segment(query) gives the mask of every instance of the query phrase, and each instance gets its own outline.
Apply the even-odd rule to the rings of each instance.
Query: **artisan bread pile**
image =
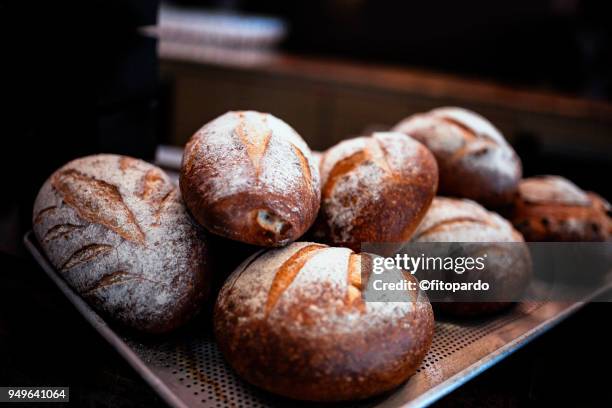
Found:
[[[125,326],[149,333],[164,333],[179,327],[196,314],[211,292],[212,266],[224,264],[209,249],[213,236],[266,248],[249,257],[227,278],[216,298],[214,329],[219,348],[237,373],[249,382],[274,393],[302,400],[333,401],[367,398],[398,386],[416,372],[433,339],[434,321],[431,305],[423,291],[406,291],[402,302],[365,302],[363,295],[376,255],[359,251],[364,243],[384,243],[394,251],[408,243],[447,242],[486,242],[510,264],[495,264],[485,272],[514,296],[520,296],[528,281],[531,268],[527,251],[509,251],[502,243],[530,240],[606,240],[612,229],[608,205],[601,197],[585,192],[561,177],[544,177],[522,180],[520,159],[499,131],[483,117],[460,108],[444,108],[406,118],[390,132],[379,132],[343,141],[324,152],[312,152],[296,131],[274,115],[250,111],[229,112],[203,126],[188,142],[184,153],[178,189],[161,169],[134,158],[105,154],[76,159],[53,173],[42,187],[34,205],[33,228],[40,246],[65,280],[100,313]],[[498,311],[510,302],[457,302],[440,305],[440,311],[458,316],[475,316]],[[509,221],[486,208],[506,207]],[[415,283],[412,275],[397,269],[396,273]]]

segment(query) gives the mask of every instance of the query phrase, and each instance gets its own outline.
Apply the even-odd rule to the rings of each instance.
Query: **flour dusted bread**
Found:
[[[436,197],[423,220],[414,234],[413,241],[422,242],[524,242],[523,238],[519,232],[515,230],[509,222],[494,212],[487,210],[477,203],[466,199],[458,199],[443,197]]]
[[[177,189],[162,170],[141,160],[115,155],[94,155],[72,161],[55,172],[43,185],[34,203],[33,227],[37,240],[60,275],[88,302],[100,312],[127,326],[147,332],[167,332],[181,325],[196,313],[208,291],[208,279],[205,259],[206,245],[201,232],[190,220]]]
[[[421,224],[415,233],[412,242],[419,243],[474,243],[465,245],[441,246],[431,249],[447,248],[464,257],[474,257],[486,255],[485,268],[481,271],[471,271],[462,275],[449,271],[443,273],[443,280],[449,282],[475,282],[480,279],[490,284],[490,291],[482,295],[482,299],[488,301],[479,301],[478,293],[467,293],[464,298],[461,294],[444,294],[435,305],[440,311],[457,316],[478,316],[496,312],[508,306],[522,295],[531,278],[531,261],[528,250],[520,233],[515,230],[509,222],[494,212],[488,211],[478,204],[470,200],[436,197]]]
[[[356,254],[346,248],[334,248],[307,242],[296,242],[284,248],[260,253],[244,262],[229,278],[218,296],[214,317],[215,334],[222,353],[236,371],[249,382],[274,393],[301,400],[333,401],[365,398],[394,388],[413,374],[420,364],[431,343],[434,325],[431,307],[424,293],[407,290],[405,302],[364,302],[361,292],[366,284],[373,255],[364,253]],[[406,279],[415,280],[408,273]]]
[[[439,167],[440,177],[440,194],[450,196],[472,199],[486,206],[499,206],[511,203],[522,175],[520,159],[499,131],[486,119],[474,112],[459,108],[447,107],[408,117],[395,126],[394,130],[404,133],[425,144],[435,155]]]
[[[539,176],[522,180],[512,208],[511,219],[516,228],[521,231],[527,241],[605,241],[611,238],[612,231],[611,207],[609,203],[596,194],[584,191],[570,181],[560,176]]]
[[[283,246],[301,236],[312,224],[319,208],[320,196],[319,170],[306,143],[288,124],[270,114],[248,111],[227,113],[206,124],[190,140],[185,148],[180,178],[181,191],[186,204],[194,218],[209,231],[224,237],[260,246]]]
[[[391,243],[402,243],[408,239],[423,217],[436,192],[438,177],[436,162],[431,153],[420,143],[400,133],[386,132],[378,132],[369,137],[359,137],[341,142],[325,152],[321,162],[322,196],[321,208],[314,232],[315,239],[359,250],[362,243],[389,243],[388,247],[391,251]]]

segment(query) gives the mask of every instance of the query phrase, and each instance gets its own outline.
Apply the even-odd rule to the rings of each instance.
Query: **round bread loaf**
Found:
[[[521,231],[527,241],[607,241],[610,237],[612,232],[611,205],[596,194],[583,191],[570,181],[558,176],[540,176],[521,180],[510,218],[517,229]]]
[[[186,204],[194,218],[212,233],[235,240],[262,246],[283,246],[301,236],[312,224],[319,208],[320,198],[319,171],[305,142],[291,127],[281,120],[269,114],[250,111],[238,112],[229,112],[206,124],[189,140],[184,153],[180,178],[181,191]]]
[[[162,170],[148,163],[129,157],[113,155],[95,155],[73,160],[58,170],[44,183],[34,203],[33,228],[38,242],[61,276],[89,303],[98,311],[125,325],[142,331],[155,333],[168,332],[184,323],[198,311],[209,289],[209,279],[206,266],[206,245],[200,229],[190,221],[177,189]]]
[[[369,137],[358,137],[341,142],[325,152],[321,164],[322,196],[321,209],[313,232],[315,239],[335,245],[347,246],[358,252],[362,243],[398,243],[398,247],[409,238],[423,217],[436,193],[438,176],[436,162],[431,153],[420,143],[402,134],[390,132],[378,132]],[[390,252],[398,248],[387,248]]]
[[[441,300],[434,303],[435,307],[442,312],[458,316],[481,316],[499,311],[510,305],[523,294],[531,278],[531,261],[529,252],[520,233],[516,231],[508,221],[470,200],[436,197],[421,224],[415,233],[412,242],[421,243],[483,243],[473,245],[432,247],[436,250],[452,250],[454,256],[475,257],[486,255],[485,268],[480,271],[473,270],[460,275],[453,271],[442,271],[442,280],[449,282],[475,282],[481,280],[490,284],[490,291],[481,295],[476,293],[456,294],[445,293],[438,297],[432,294],[432,300]]]
[[[491,123],[481,116],[465,109],[448,107],[436,109],[429,112],[408,117],[395,126],[394,130],[404,133],[425,144],[435,155],[439,167],[440,177],[440,194],[472,199],[486,206],[499,206],[511,203],[521,177],[522,171],[520,159],[499,131]]]
[[[404,302],[365,302],[362,296],[363,288],[369,275],[374,255],[353,253],[350,249],[328,247],[321,244],[297,242],[284,248],[260,253],[244,262],[229,278],[218,296],[214,318],[215,333],[220,349],[233,368],[250,383],[280,395],[302,400],[329,401],[361,399],[392,389],[410,377],[419,366],[432,341],[434,322],[431,307],[424,293],[407,290]],[[406,279],[417,281],[406,273]]]

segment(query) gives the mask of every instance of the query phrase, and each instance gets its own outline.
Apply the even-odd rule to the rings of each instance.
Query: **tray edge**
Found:
[[[166,384],[161,379],[148,369],[145,363],[131,349],[106,323],[83,299],[72,290],[65,281],[58,276],[54,269],[49,263],[45,255],[41,252],[37,246],[33,232],[30,229],[24,236],[23,241],[26,248],[34,258],[39,265],[85,319],[128,363],[153,389],[168,405],[177,408],[189,408],[182,400],[178,398]]]

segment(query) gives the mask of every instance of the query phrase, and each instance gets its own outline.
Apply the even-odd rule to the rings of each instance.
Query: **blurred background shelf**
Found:
[[[516,149],[523,161],[525,174],[562,174],[588,189],[595,190],[608,197],[612,196],[609,184],[598,182],[596,175],[612,173],[612,103],[577,98],[556,93],[515,88],[488,82],[406,68],[300,56],[267,51],[256,60],[249,50],[242,61],[236,53],[228,58],[219,54],[212,54],[204,47],[161,40],[159,44],[160,66],[167,102],[165,135],[167,144],[182,145],[203,124],[230,109],[253,109],[273,113],[287,121],[317,150],[325,149],[343,139],[375,130],[389,129],[405,116],[445,105],[461,106],[481,113],[499,127]]]

